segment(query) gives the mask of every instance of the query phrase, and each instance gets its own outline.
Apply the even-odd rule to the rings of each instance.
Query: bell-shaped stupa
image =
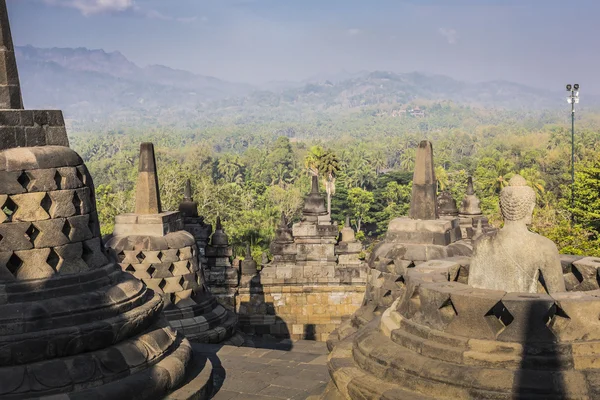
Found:
[[[113,250],[122,269],[144,282],[149,287],[163,296],[166,305],[164,313],[172,326],[185,334],[188,339],[200,342],[220,343],[232,336],[235,332],[236,316],[219,304],[204,283],[204,276],[199,264],[195,238],[188,232],[184,230],[184,222],[181,212],[163,212],[161,208],[158,180],[153,143],[142,143],[140,150],[139,173],[136,197],[136,213],[116,216],[113,235],[107,238],[106,246]]]
[[[192,349],[188,341],[168,324],[161,313],[163,299],[109,260],[101,240],[92,179],[80,156],[69,147],[61,111],[24,110],[20,90],[5,0],[0,1],[0,166],[0,399],[101,399],[152,399],[165,397],[186,380],[192,358]],[[198,353],[196,360],[205,363],[206,380],[196,380],[198,396],[202,397],[210,387],[210,363]]]

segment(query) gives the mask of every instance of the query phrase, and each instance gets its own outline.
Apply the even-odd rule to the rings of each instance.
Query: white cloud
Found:
[[[449,44],[456,44],[459,36],[456,30],[451,28],[450,29],[444,28],[439,28],[438,32],[443,36],[444,36]]]
[[[122,12],[136,8],[134,0],[42,0],[47,4],[65,7],[74,8],[78,10],[84,15],[88,15],[106,12]]]
[[[170,21],[184,22],[184,23],[197,21],[197,17],[186,17],[180,18],[169,16],[152,9],[146,9],[136,5],[135,0],[41,0],[45,3],[50,5],[77,9],[85,16],[89,16],[94,14],[126,12],[132,12],[137,15],[152,19],[156,19]]]

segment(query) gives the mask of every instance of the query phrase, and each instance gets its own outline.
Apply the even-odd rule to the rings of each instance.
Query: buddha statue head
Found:
[[[503,188],[500,194],[500,207],[505,223],[522,223],[528,226],[532,221],[532,215],[536,202],[536,196],[534,190],[529,186],[524,178],[518,174],[511,178],[507,187]]]

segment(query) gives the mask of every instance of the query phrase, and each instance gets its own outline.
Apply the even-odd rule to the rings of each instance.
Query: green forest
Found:
[[[432,140],[439,190],[449,190],[458,202],[464,197],[468,175],[473,176],[476,193],[482,202],[482,208],[494,226],[502,226],[498,206],[498,194],[514,173],[521,174],[536,191],[538,204],[531,229],[553,240],[562,253],[600,255],[600,111],[584,110],[576,115],[574,206],[571,205],[571,135],[569,111],[502,110],[470,107],[447,101],[430,101],[401,106],[395,105],[375,106],[338,114],[309,113],[299,118],[289,119],[276,116],[254,120],[247,116],[214,118],[192,123],[161,124],[151,120],[132,126],[122,121],[75,126],[70,132],[71,145],[81,154],[94,179],[103,234],[111,233],[116,215],[133,211],[139,144],[148,140],[155,144],[163,210],[176,210],[182,197],[185,179],[191,179],[194,198],[207,222],[214,223],[219,214],[236,253],[241,255],[246,242],[251,244],[257,260],[267,250],[282,211],[291,222],[299,220],[304,197],[309,191],[311,175],[319,174],[323,194],[328,198],[333,220],[341,225],[348,215],[358,237],[368,247],[384,234],[390,219],[408,214],[415,149],[421,139]],[[418,107],[425,112],[424,118],[396,111]]]

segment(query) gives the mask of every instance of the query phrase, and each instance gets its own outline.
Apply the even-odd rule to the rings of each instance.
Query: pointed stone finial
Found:
[[[470,176],[468,177],[466,193],[468,195],[473,195],[475,194],[474,189],[472,176]]]
[[[7,9],[6,0],[0,0],[0,109],[23,109],[23,105],[15,54],[13,44]]]
[[[313,175],[312,178],[311,192],[309,194],[305,199],[305,202],[303,210],[303,214],[305,221],[308,217],[311,221],[317,222],[318,217],[328,215],[327,210],[325,206],[325,199],[319,192],[319,183],[317,175]]]
[[[215,230],[211,238],[211,246],[216,246],[225,247],[229,246],[228,237],[223,228],[220,216],[217,216]]]
[[[462,201],[460,211],[459,209],[459,214],[463,216],[476,215],[482,215],[482,212],[480,208],[480,200],[476,196],[474,190],[473,181],[472,177],[468,177],[467,188],[465,197]]]
[[[479,219],[478,220],[475,231],[474,231],[472,239],[474,241],[478,239],[479,237],[483,235],[482,221],[483,220]]]
[[[317,175],[313,175],[312,177],[311,192],[309,193],[314,194],[318,194],[319,192],[318,177]]]
[[[180,202],[179,206],[179,210],[184,217],[190,217],[194,218],[198,217],[198,207],[197,203],[193,201],[191,186],[191,182],[187,178],[184,191],[184,199]]]
[[[184,192],[184,200],[189,202],[193,201],[192,194],[191,183],[190,179],[187,179],[186,182]]]
[[[244,259],[241,264],[241,271],[242,275],[249,275],[251,276],[257,274],[258,270],[257,269],[257,264],[252,257],[251,251],[249,243],[246,243],[246,254]]]
[[[287,222],[287,220],[284,212],[282,212],[281,215],[279,227],[280,228],[284,229],[288,227]]]
[[[155,156],[153,143],[146,142],[141,144],[140,148],[139,171],[136,195],[136,205],[135,212],[138,214],[159,214],[162,212],[160,198]]]
[[[415,165],[409,217],[413,219],[428,220],[438,219],[436,191],[436,179],[434,169],[433,154],[433,150],[431,142],[425,140],[420,142],[416,152]]]

